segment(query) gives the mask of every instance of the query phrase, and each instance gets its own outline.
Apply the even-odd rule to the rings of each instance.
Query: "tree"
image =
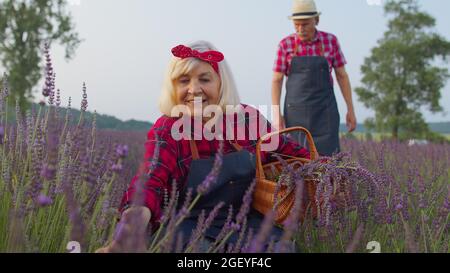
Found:
[[[392,17],[389,22],[387,31],[376,47],[372,49],[371,56],[367,58],[361,68],[363,75],[362,82],[364,86],[355,89],[360,101],[367,107],[375,110],[375,118],[367,119],[365,124],[368,128],[383,132],[391,132],[393,138],[406,137],[413,137],[426,138],[430,131],[420,111],[425,106],[433,113],[443,111],[439,101],[441,97],[441,90],[450,76],[447,68],[439,64],[439,56],[445,62],[450,54],[450,42],[432,30],[435,25],[435,18],[420,10],[416,0],[388,0],[385,6],[385,14]]]
[[[0,0],[0,62],[8,74],[10,90],[10,96],[7,103],[11,106],[15,106],[16,100],[18,100],[23,113],[30,105],[30,100],[33,99],[33,87],[36,86],[42,75],[43,67],[42,63],[44,43],[52,44],[52,42],[58,41],[61,45],[65,46],[65,57],[67,61],[72,57],[77,47],[81,41],[74,29],[70,14],[66,10],[66,0],[35,0],[31,1],[23,0]]]

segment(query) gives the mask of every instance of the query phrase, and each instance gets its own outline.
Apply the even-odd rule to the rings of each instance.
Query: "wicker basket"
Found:
[[[280,162],[275,162],[263,165],[261,159],[261,144],[272,136],[295,131],[300,131],[305,133],[308,143],[311,156],[311,160],[303,158],[297,158],[291,157],[285,161],[289,164],[296,162],[300,162],[300,164],[306,164],[317,158],[318,154],[312,137],[309,131],[302,127],[294,127],[276,132],[272,132],[260,138],[256,146],[256,185],[254,193],[252,207],[264,215],[274,208],[275,193],[278,182],[276,181],[269,180],[269,173],[273,172],[273,170],[281,171],[283,167]],[[275,222],[278,224],[282,224],[287,217],[294,204],[295,194],[295,190],[288,190],[287,185],[280,185],[278,191],[278,198],[275,200],[280,200],[275,217]],[[300,215],[300,221],[303,221],[306,212],[311,211],[312,216],[316,218],[317,212],[317,206],[314,201],[315,200],[316,182],[313,178],[305,178],[304,198],[303,205],[302,215]]]

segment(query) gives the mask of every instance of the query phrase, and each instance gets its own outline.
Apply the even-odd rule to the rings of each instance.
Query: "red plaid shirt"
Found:
[[[332,75],[331,75],[333,67],[338,68],[346,64],[346,60],[343,54],[339,43],[337,37],[332,34],[320,31],[317,30],[315,37],[311,42],[302,42],[296,33],[290,35],[282,40],[281,41],[278,46],[277,56],[274,64],[273,71],[283,73],[287,76],[290,70],[291,61],[294,55],[294,48],[296,43],[298,45],[297,56],[321,56],[321,48],[323,45],[323,55],[327,60],[329,64],[329,68],[331,79],[333,79]]]
[[[119,210],[122,212],[132,201],[135,190],[135,185],[139,177],[143,172],[147,173],[151,165],[153,171],[149,174],[150,178],[145,184],[144,190],[145,204],[152,212],[151,224],[155,226],[161,216],[161,205],[163,205],[164,191],[166,190],[169,194],[173,179],[177,182],[177,189],[183,189],[186,183],[192,158],[189,140],[184,139],[177,141],[171,136],[171,128],[177,119],[165,116],[161,116],[156,122],[147,134],[147,140],[145,143],[146,152],[138,173],[134,176],[128,189],[123,196]],[[267,124],[267,132],[271,131],[270,123],[255,109],[251,107],[255,114],[246,115],[245,130],[245,139],[236,141],[240,146],[254,154],[257,141],[260,136],[258,132],[256,137],[250,137],[248,119],[259,124],[259,119]],[[279,145],[276,153],[305,158],[309,158],[309,152],[284,134],[279,137]],[[218,150],[220,141],[215,139],[210,141],[204,138],[196,141],[200,158],[206,158],[213,157]],[[224,154],[236,151],[229,141],[224,141]],[[261,156],[263,164],[269,161],[274,160],[268,152],[262,152]],[[155,150],[157,147],[157,142],[159,142],[159,156],[155,157]],[[234,131],[237,136],[237,122],[235,122]],[[243,105],[245,108],[250,106]]]

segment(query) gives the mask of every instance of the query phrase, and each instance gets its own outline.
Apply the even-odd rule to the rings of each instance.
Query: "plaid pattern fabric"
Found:
[[[157,223],[161,216],[161,207],[163,204],[164,192],[170,193],[173,179],[175,180],[178,190],[183,189],[185,186],[192,158],[189,141],[184,139],[177,141],[171,136],[171,127],[177,120],[177,118],[162,116],[156,122],[147,134],[147,139],[144,146],[146,150],[143,163],[141,165],[137,174],[133,178],[127,190],[124,194],[119,210],[121,213],[132,202],[136,187],[140,174],[145,173],[150,175],[143,188],[145,205],[151,210],[152,214],[151,222],[153,227]],[[267,132],[271,131],[270,123],[255,108],[245,105],[241,105],[251,112],[245,115],[245,120],[238,118],[238,115],[234,114],[234,135],[237,136],[237,131],[239,126],[245,126],[245,139],[235,141],[243,148],[254,154],[257,141],[260,138],[258,125],[260,121],[267,126]],[[280,135],[278,149],[274,152],[287,155],[305,158],[309,158],[309,152],[290,138],[285,135]],[[219,148],[220,140],[210,140],[204,139],[195,141],[197,146],[200,158],[209,158],[214,156]],[[223,153],[225,154],[236,151],[229,141],[224,141]],[[267,152],[261,152],[262,163],[265,163],[275,159]],[[256,125],[258,133],[252,135],[254,125]],[[224,117],[224,129],[226,125],[225,123],[226,117]],[[224,131],[224,140],[226,135]]]
[[[321,56],[321,47],[323,46],[323,54],[329,63],[330,77],[333,68],[339,68],[347,63],[340,46],[337,37],[332,34],[320,31],[317,31],[314,40],[310,42],[303,42],[299,39],[298,35],[294,33],[285,38],[279,43],[276,58],[273,69],[274,72],[279,72],[283,73],[287,76],[290,70],[291,61],[294,55],[294,49],[296,43],[298,45],[297,56]]]

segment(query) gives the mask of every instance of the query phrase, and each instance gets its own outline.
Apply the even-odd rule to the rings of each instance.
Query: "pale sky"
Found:
[[[173,46],[198,40],[208,40],[223,52],[232,70],[243,103],[254,105],[270,105],[272,68],[278,42],[293,31],[292,22],[286,18],[291,12],[291,0],[107,0],[70,0],[74,4],[70,7],[78,33],[85,40],[77,50],[75,58],[68,62],[64,61],[64,53],[61,47],[53,46],[52,53],[57,78],[56,85],[62,90],[63,106],[67,105],[67,99],[71,95],[74,109],[80,107],[82,82],[86,82],[88,89],[89,110],[115,116],[122,120],[133,119],[154,122],[160,115],[157,103],[164,73],[171,55],[170,50]],[[368,4],[379,0],[316,0],[318,8],[322,13],[319,29],[337,35],[348,63],[346,67],[353,87],[360,86],[360,66],[385,30],[387,20],[384,16],[382,6]],[[436,18],[437,22],[436,30],[450,41],[450,1],[434,0],[422,0],[421,4],[423,9]],[[374,114],[361,104],[354,93],[354,100],[358,123]],[[335,83],[335,90],[342,122],[345,116],[346,107],[339,88]],[[447,112],[450,107],[450,83],[442,92],[441,104]],[[427,121],[449,121],[449,115],[441,114],[434,115],[424,112]]]

